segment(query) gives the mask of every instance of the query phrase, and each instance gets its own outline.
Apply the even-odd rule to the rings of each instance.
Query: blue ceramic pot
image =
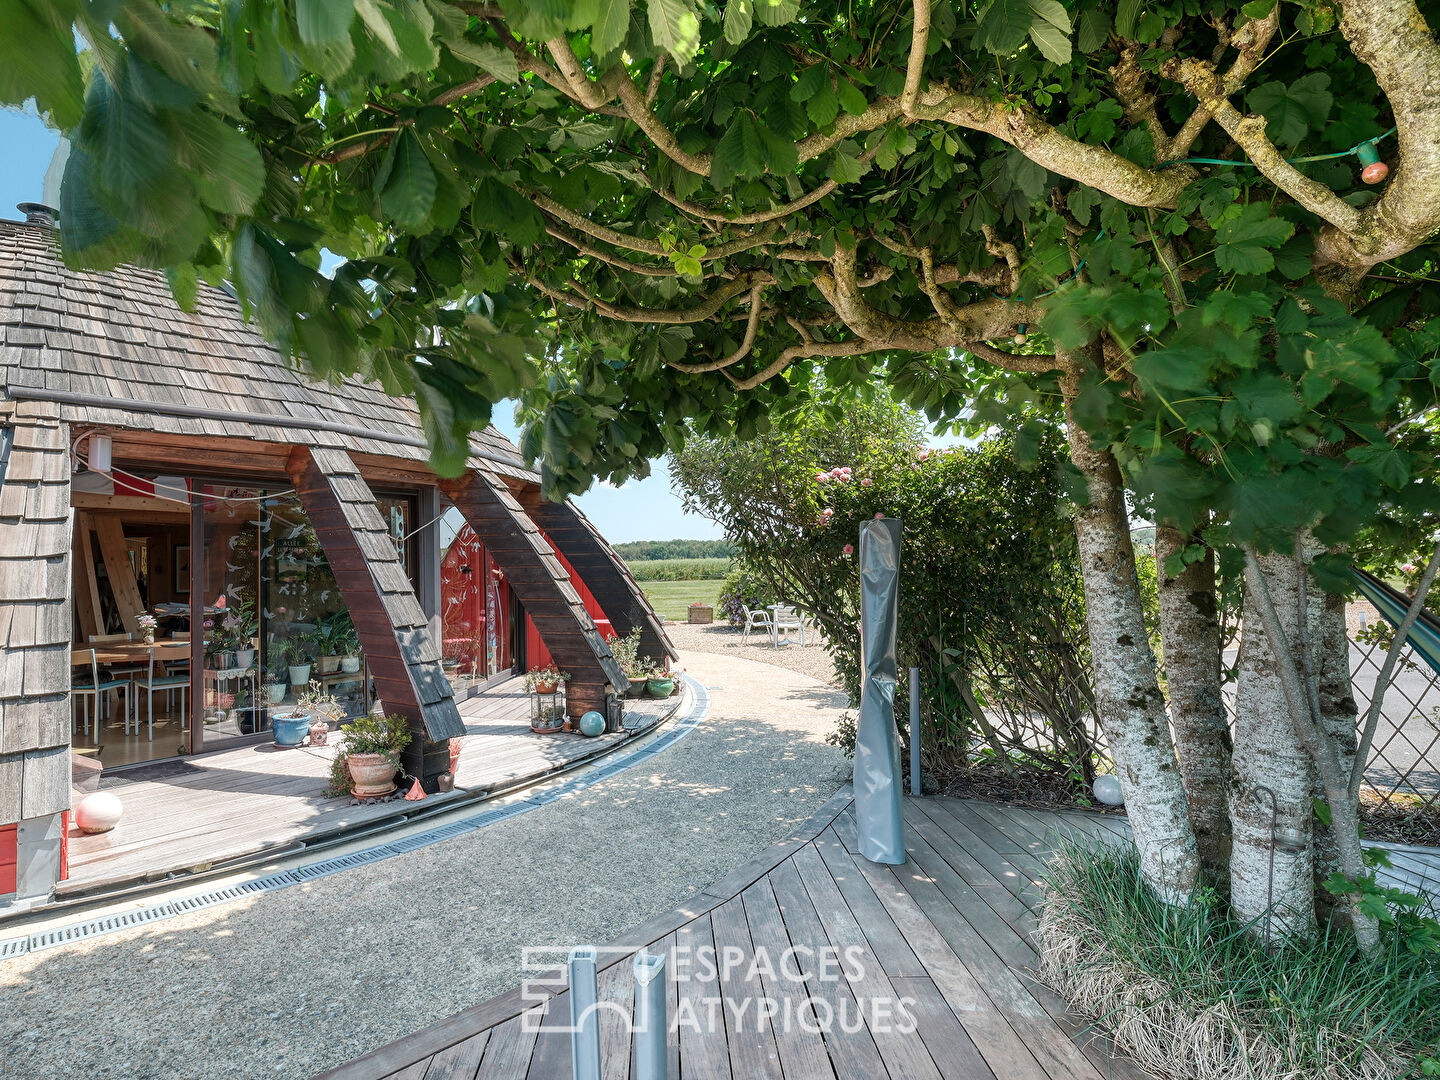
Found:
[[[310,720],[308,714],[284,714],[272,716],[272,728],[275,745],[286,747],[296,747],[301,745],[309,734]]]

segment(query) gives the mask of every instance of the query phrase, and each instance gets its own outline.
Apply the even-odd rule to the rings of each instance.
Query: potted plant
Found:
[[[347,612],[345,617],[347,625],[343,629],[337,642],[340,655],[339,670],[345,673],[354,673],[360,671],[360,642],[358,633]]]
[[[268,646],[265,670],[266,690],[267,698],[270,704],[278,704],[283,700],[289,685],[287,678],[288,648],[285,642],[272,639]]]
[[[310,679],[313,654],[310,647],[310,635],[301,635],[286,642],[286,654],[289,678],[291,686],[308,686]]]
[[[319,618],[312,636],[316,660],[321,674],[333,673],[339,670],[341,641],[344,631],[342,620],[348,620],[348,613],[342,612]]]
[[[158,621],[155,616],[147,613],[137,617],[136,622],[141,632],[144,643],[150,645],[155,643]]]
[[[564,713],[564,707],[553,698],[548,701],[538,696],[532,708],[531,725],[532,732],[543,734],[553,734],[565,729],[566,719]]]
[[[664,698],[671,696],[674,692],[676,687],[676,681],[673,675],[657,667],[653,673],[648,677],[646,685],[651,697]]]
[[[342,753],[350,779],[350,793],[359,798],[374,798],[388,795],[395,790],[395,775],[400,767],[400,754],[412,739],[405,717],[395,714],[387,715],[365,714],[352,720],[343,729],[344,741]]]
[[[527,692],[545,695],[554,694],[560,683],[568,681],[571,677],[569,673],[561,671],[552,664],[532,670],[526,674],[525,687]]]
[[[301,745],[308,734],[315,743],[321,731],[328,731],[330,725],[337,723],[345,717],[345,708],[317,682],[312,681],[290,709],[272,717],[272,728],[276,745],[291,747]]]
[[[645,691],[647,681],[654,669],[652,662],[648,659],[639,655],[640,641],[640,630],[637,628],[626,636],[613,638],[608,642],[611,652],[630,684],[625,693],[625,697],[634,698],[642,696]]]
[[[221,620],[223,627],[228,623],[229,647],[235,651],[234,664],[237,669],[248,670],[256,660],[255,640],[259,630],[254,602],[232,596],[225,618]]]

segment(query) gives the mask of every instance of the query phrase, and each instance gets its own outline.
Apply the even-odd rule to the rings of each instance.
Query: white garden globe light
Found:
[[[88,834],[95,834],[107,832],[113,829],[122,816],[123,806],[120,799],[113,794],[106,792],[99,792],[87,796],[81,800],[75,810],[75,820],[77,828],[82,832]]]
[[[1096,777],[1093,786],[1093,792],[1096,800],[1107,806],[1123,806],[1124,800],[1121,785],[1115,776],[1108,774],[1103,774]]]

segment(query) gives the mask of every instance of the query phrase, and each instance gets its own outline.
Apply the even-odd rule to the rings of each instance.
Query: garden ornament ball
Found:
[[[582,715],[579,722],[579,728],[583,735],[593,737],[602,734],[605,729],[605,717],[597,711],[591,710]]]
[[[1124,804],[1123,794],[1120,783],[1115,776],[1108,774],[1101,774],[1096,777],[1093,786],[1093,792],[1096,800],[1107,806],[1119,807]]]
[[[113,829],[121,818],[123,811],[121,800],[110,792],[98,792],[82,798],[75,811],[75,822],[78,829],[85,834],[95,834],[107,832]]]

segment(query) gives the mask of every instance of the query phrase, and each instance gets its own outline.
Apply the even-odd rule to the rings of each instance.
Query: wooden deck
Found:
[[[1107,1043],[1033,977],[1036,879],[1056,828],[1121,839],[1124,823],[1093,814],[1045,813],[944,798],[908,799],[905,804],[910,862],[897,868],[871,864],[855,854],[854,821],[847,790],[831,800],[797,834],[600,952],[601,1046],[604,1080],[628,1080],[630,1049],[627,1020],[633,999],[632,955],[642,947],[668,954],[669,1076],[675,1080],[825,1080],[1146,1080],[1147,1075],[1128,1059],[1113,1056]],[[322,1075],[329,1080],[561,1080],[571,1076],[569,1036],[553,1029],[568,1021],[568,993],[561,984],[540,1000],[516,990]],[[744,959],[717,972],[692,962],[699,948]],[[793,948],[803,971],[803,979],[784,977],[783,955]],[[797,1022],[805,1001],[816,1002],[807,1022]],[[762,999],[773,1016],[757,1024]],[[820,957],[843,955],[838,971]]]
[[[69,838],[70,877],[56,889],[60,899],[220,864],[241,858],[379,825],[387,819],[513,787],[604,752],[632,736],[624,732],[591,738],[565,734],[537,735],[529,729],[529,700],[518,677],[459,705],[467,733],[463,740],[454,793],[430,795],[421,803],[398,801],[353,807],[346,798],[326,798],[322,793],[336,747],[281,749],[267,742],[195,757],[152,770],[159,778],[128,780],[123,773],[101,785],[123,800],[125,814],[114,832],[88,837],[73,829]],[[626,702],[627,717],[643,716],[646,729],[679,707],[681,696],[665,700],[639,699]]]

